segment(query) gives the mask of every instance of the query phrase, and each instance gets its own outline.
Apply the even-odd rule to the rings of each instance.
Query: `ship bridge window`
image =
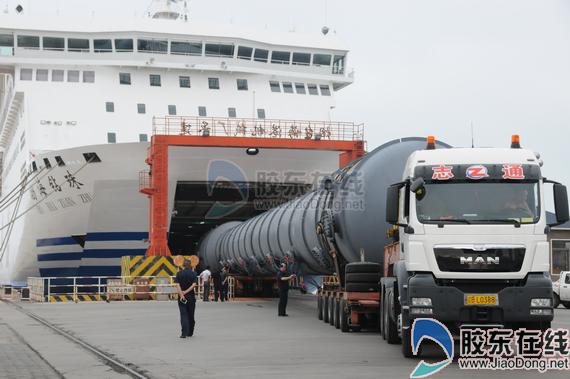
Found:
[[[64,80],[64,70],[52,70],[52,81],[55,82],[63,82]]]
[[[146,105],[143,103],[138,103],[137,106],[137,113],[140,114],[146,114]]]
[[[33,161],[32,164],[32,171],[35,172],[37,171],[37,165],[35,161]]]
[[[150,76],[149,74],[150,86],[154,86],[159,87],[161,86],[161,76],[156,74],[151,74]]]
[[[110,39],[95,39],[94,42],[94,52],[99,53],[104,53],[111,52],[113,51],[112,44],[112,40]]]
[[[236,116],[236,108],[232,107],[231,107],[229,108],[228,109],[228,117],[231,118],[236,118],[237,114]]]
[[[270,81],[270,86],[271,92],[281,92],[280,83],[276,81]]]
[[[36,72],[36,80],[39,81],[48,81],[48,75],[49,73],[47,69],[37,69]]]
[[[298,94],[306,94],[305,86],[304,83],[295,83],[295,87],[297,95]]]
[[[222,44],[206,44],[205,46],[205,50],[206,56],[217,57],[233,57],[234,53],[234,45]]]
[[[114,102],[107,102],[105,103],[106,105],[106,112],[112,113],[113,111],[114,113]]]
[[[290,82],[283,82],[282,85],[283,85],[283,89],[284,93],[294,93],[292,83]]]
[[[255,49],[254,56],[254,61],[261,62],[267,62],[268,60],[269,51],[264,49]]]
[[[316,84],[308,84],[307,86],[309,94],[312,95],[318,95],[318,91],[317,86]]]
[[[290,60],[290,56],[291,54],[290,52],[280,51],[273,51],[271,57],[271,63],[282,64],[289,64]]]
[[[47,169],[51,169],[51,164],[48,158],[43,158],[43,160],[44,164]]]
[[[133,39],[115,39],[115,48],[116,52],[132,52],[133,50]]]
[[[121,85],[131,85],[131,74],[129,73],[119,73],[119,80]]]
[[[108,132],[107,135],[107,139],[108,143],[116,143],[116,133],[112,132]]]
[[[208,81],[209,89],[220,89],[219,78],[208,78]]]
[[[198,108],[198,112],[200,117],[206,117],[207,115],[206,107],[204,106],[199,106]]]
[[[266,118],[265,109],[257,109],[257,114],[259,119],[264,119]]]
[[[61,157],[62,156],[55,156],[55,158],[57,165],[61,167],[66,165],[65,164],[65,163]]]
[[[253,48],[244,46],[239,46],[238,49],[237,57],[240,59],[242,59],[251,60],[253,52]]]
[[[310,65],[311,54],[307,53],[300,53],[294,52],[293,54],[293,58],[292,60],[294,65]]]
[[[20,71],[20,80],[27,81],[28,81],[32,80],[33,76],[33,71],[32,69],[22,68]]]
[[[86,83],[94,83],[95,81],[95,72],[93,71],[83,71],[83,82]]]
[[[326,96],[331,96],[331,93],[329,85],[320,85],[320,87],[321,95]]]
[[[68,38],[68,51],[73,52],[89,52],[90,50],[90,43],[89,39],[84,39]],[[44,44],[45,46],[45,41]]]
[[[343,56],[335,55],[333,59],[333,69],[332,73],[335,74],[344,74],[345,58],[345,56]]]
[[[181,42],[171,41],[171,54],[179,55],[183,55],[202,56],[202,43],[198,42]]]
[[[168,105],[168,114],[173,116],[177,114],[176,107],[176,105]]]
[[[65,48],[65,42],[64,38],[54,37],[43,37],[43,48],[44,50],[48,50],[63,51]]]
[[[139,134],[139,142],[148,142],[148,135],[146,134]]]
[[[79,82],[79,76],[80,72],[77,70],[69,70],[67,74],[67,81],[70,82]]]
[[[248,83],[247,79],[237,79],[237,89],[241,91],[247,91],[248,89]]]
[[[158,40],[138,39],[137,43],[137,47],[139,52],[146,52],[153,53],[166,54],[168,50],[168,40]]]
[[[320,66],[330,66],[331,62],[331,55],[329,54],[314,54],[313,57],[313,65]]]
[[[179,84],[180,88],[190,88],[191,86],[190,76],[179,76]]]
[[[29,49],[39,49],[40,45],[39,36],[18,35],[20,36],[17,36],[17,41],[18,47]]]
[[[0,56],[12,56],[13,54],[14,40],[14,36],[10,34],[0,34]]]
[[[96,163],[101,162],[101,160],[95,152],[91,152],[87,153],[83,153],[84,158],[87,163]]]

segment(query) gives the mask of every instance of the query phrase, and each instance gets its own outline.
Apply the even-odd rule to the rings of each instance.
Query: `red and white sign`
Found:
[[[453,167],[451,166],[439,165],[441,166],[436,166],[432,167],[433,172],[432,179],[435,180],[447,180],[451,179],[455,176],[454,175],[452,171]]]
[[[480,165],[472,165],[466,169],[466,176],[467,178],[477,180],[489,177],[488,170],[486,166]]]
[[[502,178],[504,179],[508,179],[521,180],[525,178],[524,172],[523,168],[521,164],[503,164],[503,166],[502,170],[503,174]]]

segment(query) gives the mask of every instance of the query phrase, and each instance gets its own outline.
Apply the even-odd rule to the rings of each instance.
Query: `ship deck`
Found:
[[[195,336],[189,339],[179,339],[178,309],[175,302],[55,303],[48,304],[16,303],[20,308],[0,301],[0,336],[4,336],[0,345],[0,378],[13,377],[10,373],[17,373],[17,377],[74,378],[97,377],[106,378],[137,377],[160,378],[279,378],[283,377],[320,378],[389,378],[408,377],[419,360],[402,358],[399,345],[389,345],[381,341],[379,334],[370,332],[344,334],[316,318],[316,302],[313,296],[292,293],[288,308],[289,318],[277,318],[276,300],[259,300],[251,299],[226,303],[198,302],[196,314],[197,322]],[[488,371],[460,371],[455,363],[437,374],[437,378],[482,377],[490,375]],[[537,372],[505,371],[493,371],[494,377],[536,378]],[[557,309],[554,327],[570,328],[570,310]],[[567,372],[561,371],[543,374],[550,378],[567,378]],[[437,350],[427,347],[424,357],[438,358]],[[68,339],[45,325],[42,321],[68,334]],[[124,366],[133,370],[129,373],[124,371]]]

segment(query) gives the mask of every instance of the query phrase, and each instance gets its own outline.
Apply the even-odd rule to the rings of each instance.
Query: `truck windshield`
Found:
[[[423,223],[451,223],[455,224],[488,223],[504,224],[509,223],[536,223],[540,215],[540,198],[538,182],[521,182],[517,183],[507,182],[448,182],[444,183],[425,183],[425,196],[420,200],[416,198],[416,207],[418,220]]]

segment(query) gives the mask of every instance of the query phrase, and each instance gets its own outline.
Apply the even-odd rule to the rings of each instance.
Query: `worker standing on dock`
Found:
[[[289,281],[295,277],[295,274],[287,275],[287,264],[284,262],[280,264],[280,266],[277,275],[279,294],[278,316],[283,317],[289,316],[286,313],[286,308],[288,299]]]
[[[211,276],[212,276],[214,289],[214,301],[217,302],[219,298],[222,298],[222,282],[221,275],[220,271],[217,271],[213,272]]]
[[[205,270],[204,270],[200,273],[200,277],[202,281],[203,287],[203,301],[207,302],[209,301],[210,289],[210,283],[211,271],[209,270],[209,266],[206,266]]]
[[[196,302],[195,291],[198,282],[196,273],[192,269],[191,262],[188,260],[184,260],[184,269],[178,272],[175,278],[176,285],[179,296],[178,304],[180,313],[180,319],[182,332],[180,338],[192,337],[195,325],[195,318],[194,320]]]

